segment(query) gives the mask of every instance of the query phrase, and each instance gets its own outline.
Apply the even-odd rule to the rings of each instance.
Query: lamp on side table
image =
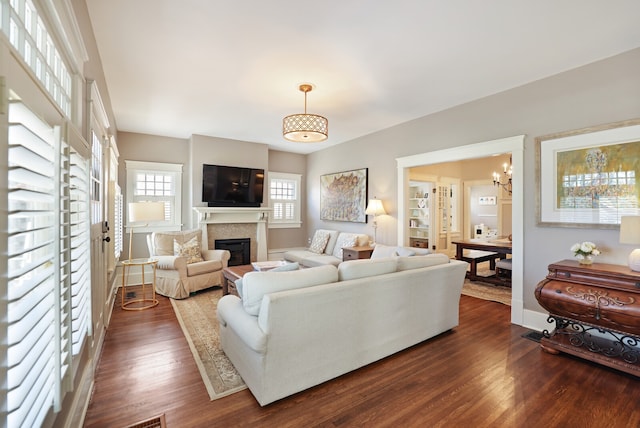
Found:
[[[373,215],[373,219],[372,223],[374,230],[374,244],[377,239],[377,215],[387,215],[382,204],[382,201],[374,197],[373,199],[369,199],[367,207],[366,206],[365,214],[369,215]]]
[[[620,243],[625,244],[633,244],[637,246],[640,242],[640,216],[621,216],[620,233]],[[633,271],[640,272],[640,249],[636,247],[630,254],[628,260],[628,266]]]

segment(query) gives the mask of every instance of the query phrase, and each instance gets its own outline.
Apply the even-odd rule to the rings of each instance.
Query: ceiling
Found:
[[[118,130],[182,138],[195,134],[268,144],[273,149],[308,154],[376,131],[640,47],[640,0],[562,0],[498,0],[486,1],[454,0],[399,0],[391,1],[327,0],[316,2],[293,0],[251,1],[245,0],[86,0],[106,79]],[[282,117],[304,111],[304,96],[297,86],[309,81],[315,88],[308,96],[308,112],[326,116],[329,121],[329,140],[319,143],[291,143],[282,138]]]

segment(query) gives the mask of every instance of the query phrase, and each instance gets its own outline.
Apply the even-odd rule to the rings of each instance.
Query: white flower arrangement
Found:
[[[576,259],[581,260],[586,258],[586,256],[596,256],[600,254],[600,252],[597,247],[593,242],[586,241],[584,242],[575,244],[571,247],[571,251],[573,252]]]

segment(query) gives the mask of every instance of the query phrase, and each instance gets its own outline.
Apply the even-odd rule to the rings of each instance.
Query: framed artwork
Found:
[[[550,226],[596,228],[619,228],[621,215],[640,215],[640,118],[589,128],[559,133],[536,138],[536,182],[538,187],[536,205],[539,225]]]
[[[497,205],[497,197],[495,196],[483,196],[479,197],[479,205]]]
[[[367,200],[367,194],[368,168],[354,170],[323,175],[320,178],[321,195],[320,196],[320,216],[321,220],[366,223],[367,217],[365,213]]]

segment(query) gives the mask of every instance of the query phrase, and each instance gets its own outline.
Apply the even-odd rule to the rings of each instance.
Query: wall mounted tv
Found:
[[[202,201],[207,203],[209,207],[260,207],[263,200],[264,174],[264,170],[260,169],[215,165],[203,164],[203,174]]]

